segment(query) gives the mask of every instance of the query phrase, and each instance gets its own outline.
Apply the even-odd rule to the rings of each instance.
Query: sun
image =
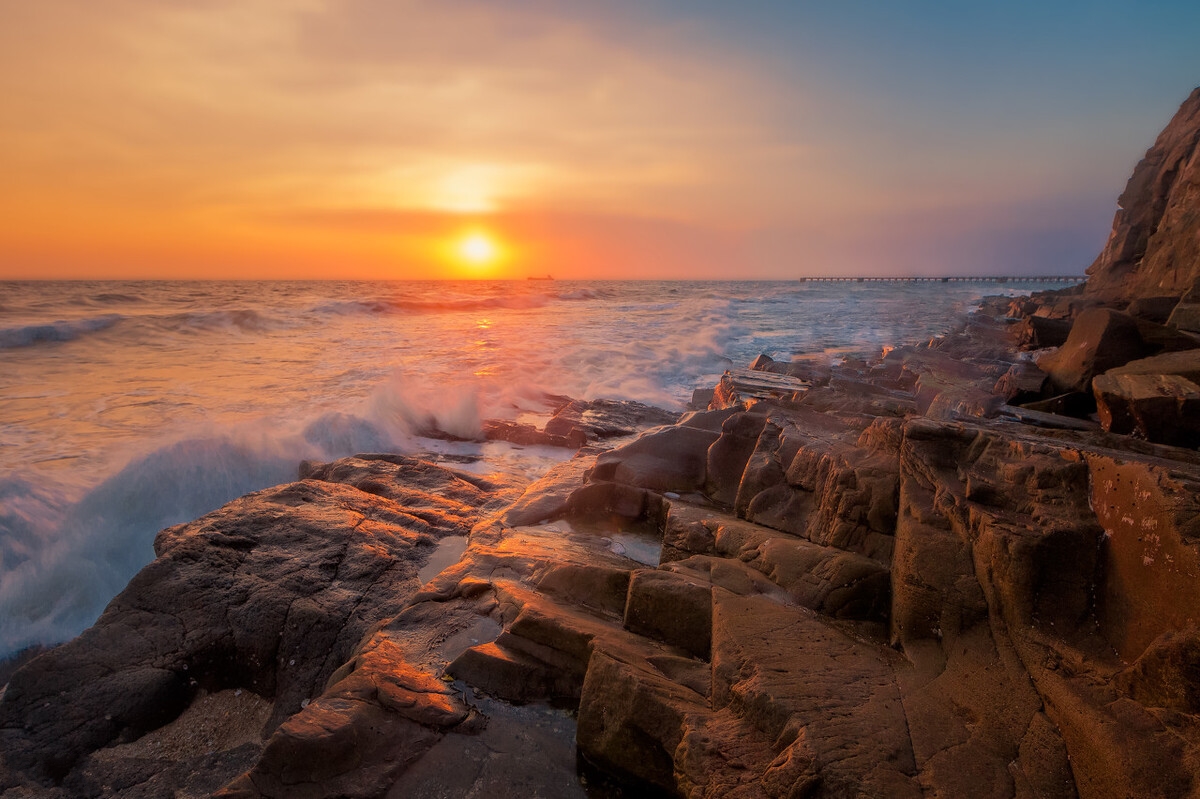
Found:
[[[436,258],[447,271],[447,276],[465,279],[494,278],[500,276],[515,258],[515,247],[491,228],[472,223],[448,232],[436,239]]]
[[[476,231],[464,235],[457,243],[456,252],[460,260],[468,265],[482,267],[491,265],[498,259],[500,252],[499,247],[493,238],[485,233]]]

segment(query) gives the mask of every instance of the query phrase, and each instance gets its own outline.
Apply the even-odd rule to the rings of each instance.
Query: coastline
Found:
[[[509,283],[269,284],[248,299],[238,283],[44,284],[5,297],[2,326],[27,322],[34,329],[98,311],[121,318],[115,325],[69,340],[4,350],[7,368],[0,379],[0,557],[0,654],[75,637],[98,618],[105,605],[152,557],[157,530],[196,518],[244,494],[293,479],[299,459],[330,460],[363,452],[443,453],[468,471],[506,470],[538,475],[565,450],[492,443],[435,441],[420,435],[431,421],[441,430],[476,437],[483,419],[544,423],[555,406],[553,395],[634,400],[682,411],[697,386],[712,386],[727,367],[746,365],[761,352],[786,361],[800,354],[820,360],[941,335],[957,309],[975,303],[986,284],[958,283],[932,289],[916,284],[833,285],[724,281],[600,283],[557,281],[553,290],[529,290]],[[1035,288],[1036,284],[1008,284],[1007,291]]]
[[[84,634],[32,659],[13,674],[0,698],[0,788],[5,799],[78,796],[391,797],[458,795],[837,797],[848,795],[1046,797],[1192,796],[1200,782],[1200,272],[1195,258],[1200,89],[1195,90],[1134,172],[1087,285],[1025,299],[991,298],[958,330],[936,340],[830,364],[760,357],[693,397],[695,409],[676,419],[630,402],[565,402],[543,429],[499,420],[489,431],[502,440],[567,447],[577,453],[533,483],[456,471],[411,456],[376,454],[301,464],[298,481],[259,491],[156,536],[155,556]]]
[[[762,358],[723,377],[706,406],[677,420],[629,403],[569,403],[541,430],[509,424],[491,428],[498,438],[579,447],[578,454],[529,486],[491,481],[404,456],[371,455],[301,466],[302,481],[250,494],[201,519],[159,533],[156,559],[114,600],[94,627],[17,672],[0,703],[5,755],[1,786],[30,797],[104,792],[103,785],[124,784],[236,796],[416,796],[438,784],[508,796],[521,794],[489,761],[500,751],[527,764],[522,779],[564,795],[588,795],[568,745],[615,784],[687,795],[867,792],[872,795],[972,794],[984,782],[1045,796],[1073,796],[1102,781],[1136,793],[1187,776],[1186,694],[1174,696],[1192,600],[1178,573],[1197,556],[1190,529],[1200,510],[1180,481],[1200,487],[1200,454],[1104,432],[1095,423],[1015,406],[1033,395],[1034,368],[1017,347],[1029,320],[1063,298],[995,299],[943,339],[833,366]],[[256,737],[242,725],[190,741],[180,728],[217,729],[230,715],[262,725]],[[1122,530],[1154,522],[1155,558]],[[419,569],[463,545],[462,556],[430,578]],[[495,731],[538,731],[523,748]],[[1124,481],[1138,490],[1110,495],[1103,486]]]

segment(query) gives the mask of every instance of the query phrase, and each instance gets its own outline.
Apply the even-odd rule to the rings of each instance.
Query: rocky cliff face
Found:
[[[1165,296],[1180,297],[1190,290],[1200,276],[1200,88],[1190,95],[1136,168],[1120,198],[1109,241],[1088,272],[1087,292],[1112,299]]]

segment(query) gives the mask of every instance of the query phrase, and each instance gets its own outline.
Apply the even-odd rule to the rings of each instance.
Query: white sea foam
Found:
[[[182,440],[128,463],[68,507],[54,507],[53,498],[44,495],[37,500],[44,506],[42,515],[32,516],[5,501],[8,518],[3,519],[5,539],[24,533],[25,544],[19,557],[5,563],[0,588],[0,654],[7,654],[34,643],[52,643],[75,634],[93,621],[103,607],[153,555],[152,540],[158,529],[198,516],[246,492],[294,478],[296,470],[295,452],[276,446],[262,435],[256,441],[219,437]]]

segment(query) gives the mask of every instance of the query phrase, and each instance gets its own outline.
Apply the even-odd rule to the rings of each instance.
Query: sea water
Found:
[[[86,628],[135,572],[153,558],[152,539],[160,528],[195,518],[242,494],[295,478],[298,462],[372,451],[408,452],[449,459],[461,467],[530,479],[567,452],[496,444],[448,444],[418,435],[431,426],[469,438],[486,418],[537,420],[549,412],[553,396],[628,399],[681,410],[696,387],[711,387],[725,368],[747,365],[760,352],[782,360],[878,354],[882,347],[919,342],[946,332],[981,296],[1055,287],[1039,283],[616,282],[514,281],[502,282],[0,282],[0,658],[32,644],[63,641]]]

